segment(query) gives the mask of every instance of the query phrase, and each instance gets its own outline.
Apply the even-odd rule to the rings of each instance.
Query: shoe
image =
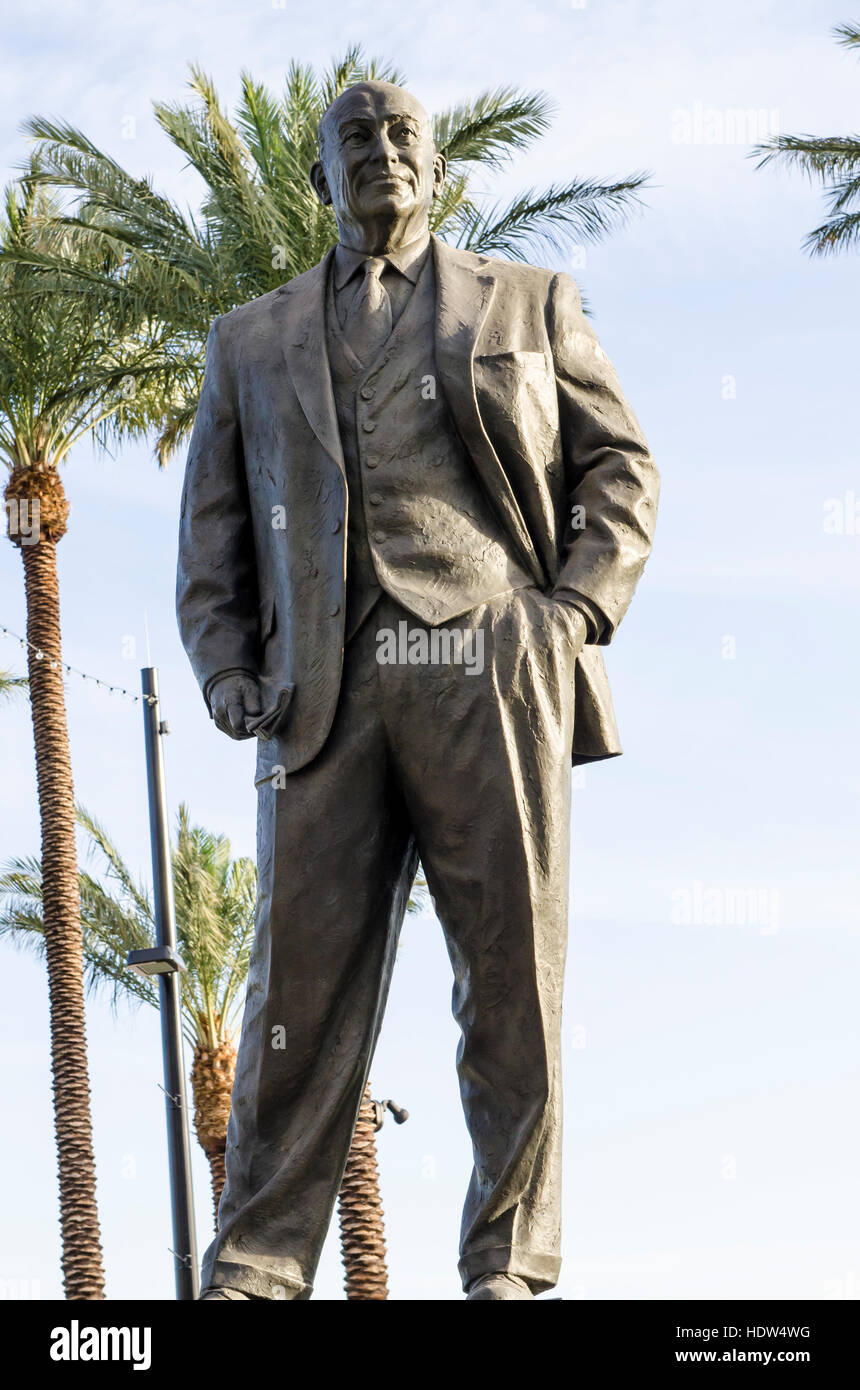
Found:
[[[493,1273],[481,1277],[470,1285],[467,1294],[467,1301],[491,1301],[534,1300],[534,1297],[524,1280],[515,1275],[504,1273]]]
[[[199,1297],[199,1301],[219,1301],[223,1300],[238,1301],[252,1301],[249,1295],[243,1292],[231,1288],[219,1287],[210,1287],[203,1290]]]

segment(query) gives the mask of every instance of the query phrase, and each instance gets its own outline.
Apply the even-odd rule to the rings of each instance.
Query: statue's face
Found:
[[[422,107],[409,93],[389,84],[362,85],[344,93],[326,114],[322,164],[315,165],[311,177],[323,202],[331,202],[340,224],[364,226],[383,220],[412,221],[428,210],[432,198],[440,192],[445,174],[445,160],[436,153],[428,118]]]

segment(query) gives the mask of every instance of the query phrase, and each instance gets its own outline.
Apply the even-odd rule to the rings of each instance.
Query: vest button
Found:
[[[373,537],[374,541],[381,544],[385,541],[386,537],[386,532],[378,530],[373,533]]]
[[[365,420],[362,424],[362,428],[364,432],[369,433],[373,432],[376,427],[375,423],[371,420]]]
[[[367,385],[366,385],[361,388],[360,392],[361,398],[368,401],[374,398],[375,389]]]
[[[340,611],[340,604],[332,604],[329,609],[329,614],[333,617],[337,616]]]
[[[372,469],[377,467],[378,461],[371,458],[365,459],[365,465],[368,469]]]
[[[380,505],[383,500],[382,494],[375,492],[369,495],[369,501],[371,505],[376,506]]]

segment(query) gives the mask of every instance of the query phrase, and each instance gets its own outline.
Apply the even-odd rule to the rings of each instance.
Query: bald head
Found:
[[[436,152],[430,120],[423,106],[407,90],[389,82],[363,81],[345,90],[326,110],[318,126],[319,155],[310,172],[311,182],[323,204],[333,206],[342,243],[376,255],[414,239],[427,229],[430,203],[441,191],[446,169],[444,158]]]
[[[347,115],[358,112],[376,112],[383,106],[392,111],[398,111],[416,121],[429,136],[431,132],[431,124],[426,111],[419,101],[404,88],[392,83],[373,80],[366,80],[353,85],[340,94],[324,112],[318,127],[318,145],[320,158],[324,161],[326,145],[331,132],[337,130],[339,121],[344,120]]]

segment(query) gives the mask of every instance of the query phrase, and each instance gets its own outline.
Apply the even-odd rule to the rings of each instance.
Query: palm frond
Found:
[[[775,136],[754,148],[751,153],[760,169],[771,163],[781,163],[797,169],[810,180],[824,185],[826,201],[831,215],[805,238],[804,245],[812,254],[823,256],[854,247],[860,240],[860,214],[853,205],[860,201],[860,136],[818,136],[801,134]],[[860,25],[852,22],[837,25],[832,32],[843,47],[860,48]]]
[[[0,699],[11,699],[18,691],[30,689],[28,677],[16,675],[10,671],[0,669]]]
[[[849,48],[860,47],[860,24],[850,23],[843,23],[834,27],[832,31],[841,45]]]
[[[330,69],[324,74],[321,86],[322,107],[328,106],[348,87],[365,80],[384,81],[404,86],[404,77],[394,66],[383,60],[375,58],[366,58],[361,45],[351,45],[341,59],[335,61]]]
[[[501,87],[495,90],[483,93],[471,102],[462,104],[441,113],[434,118],[433,127],[437,148],[450,164],[465,163],[480,164],[486,168],[497,169],[508,161],[515,151],[527,148],[545,133],[549,126],[554,106],[544,93],[521,93],[511,87]]]
[[[241,1006],[253,938],[256,901],[256,868],[249,858],[231,859],[229,840],[192,824],[186,806],[179,807],[173,853],[173,868],[178,947],[185,969],[179,979],[184,1033],[192,1047],[201,1041],[212,1047],[230,1036]],[[81,869],[79,877],[85,975],[88,990],[107,993],[114,1010],[126,998],[155,1005],[159,1001],[156,983],[126,968],[127,953],[155,945],[155,924],[149,895],[136,880],[106,830],[83,806],[76,807],[76,819],[88,842],[88,858],[96,862],[98,874]],[[41,864],[37,858],[13,860],[0,878],[0,935],[37,952],[44,951]]]
[[[635,174],[624,180],[609,184],[590,181],[575,181],[563,187],[552,186],[538,195],[530,189],[501,209],[495,204],[485,208],[466,201],[453,213],[452,226],[458,247],[490,255],[496,255],[523,261],[536,243],[554,253],[570,242],[593,242],[622,225],[639,203],[639,192],[646,182],[645,174]]]
[[[809,233],[804,243],[805,247],[814,254],[823,256],[843,250],[852,249],[860,243],[860,212],[851,212],[830,218]]]
[[[788,135],[781,134],[774,137],[754,147],[750,157],[757,157],[757,167],[762,168],[771,163],[780,161],[798,169],[812,180],[827,182],[845,172],[860,168],[860,136],[838,136],[816,137],[808,134]]]

